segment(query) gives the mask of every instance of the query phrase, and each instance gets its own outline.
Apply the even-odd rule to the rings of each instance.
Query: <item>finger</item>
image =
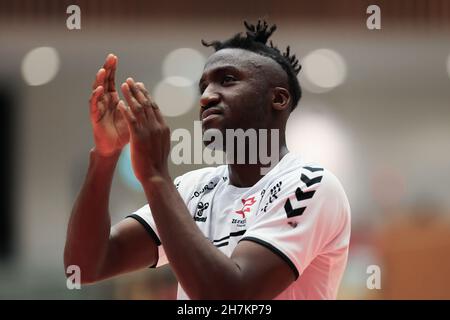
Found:
[[[144,94],[137,85],[137,84],[132,78],[128,78],[126,81],[130,89],[132,95],[143,108],[144,111],[146,115],[149,120],[153,117],[154,117],[150,110],[151,108],[151,104],[147,97]]]
[[[114,92],[110,92],[110,94],[112,102],[109,106],[113,109],[116,108],[117,105],[119,101],[119,96],[118,92],[114,90]]]
[[[148,100],[145,96],[144,94],[139,88],[132,78],[128,78],[126,81],[134,98],[142,105],[149,105],[149,101]]]
[[[109,84],[109,78],[111,74],[111,70],[114,63],[114,55],[110,53],[106,58],[105,62],[103,66],[106,72],[104,79],[103,85],[106,93],[110,91]]]
[[[105,63],[104,62],[103,68],[106,69],[110,67],[111,67],[114,57],[114,54],[110,53],[106,56]]]
[[[110,68],[106,68],[105,71],[105,75],[103,79],[103,83],[102,85],[104,86],[105,90],[105,92],[109,92],[110,91],[109,84],[109,80],[108,80],[110,76],[111,72],[111,70]]]
[[[121,84],[121,89],[126,101],[130,107],[131,110],[135,116],[138,120],[143,121],[146,117],[143,107],[138,102],[133,96],[130,89],[129,85],[126,83]]]
[[[98,86],[103,85],[105,74],[105,70],[104,68],[100,68],[97,73],[94,81],[92,85],[92,90],[95,90]]]
[[[123,116],[126,122],[130,132],[136,132],[137,128],[137,121],[130,108],[126,106],[124,102],[121,99],[118,103],[118,108],[121,113]]]
[[[97,103],[99,99],[99,98],[103,93],[103,87],[101,86],[99,86],[93,90],[89,101],[91,112],[97,112]]]
[[[165,124],[165,121],[163,117],[159,107],[156,103],[157,102],[153,102],[152,105],[155,116],[158,122],[162,124]]]
[[[135,88],[140,92],[138,93],[140,101],[142,100],[142,104],[147,112],[147,108],[152,108],[152,102],[149,96],[149,94],[147,90],[145,88],[142,82],[136,82],[135,84]],[[150,110],[148,110],[148,111],[152,111]]]
[[[149,93],[145,87],[143,83],[144,82],[136,82],[136,86],[142,91],[145,96],[148,96],[149,94]]]
[[[109,92],[114,92],[116,91],[115,86],[115,74],[117,67],[118,60],[117,56],[114,55],[113,58],[110,75],[109,74],[108,81]]]
[[[101,117],[104,112],[104,105],[101,100],[104,92],[104,90],[102,86],[98,86],[97,88],[93,90],[90,101],[90,113],[93,118],[97,122]]]
[[[159,123],[164,124],[165,122],[157,104],[154,101],[147,90],[142,82],[138,82],[136,85],[141,91],[142,92],[149,103],[150,107],[152,107],[147,110],[147,115],[153,115]]]

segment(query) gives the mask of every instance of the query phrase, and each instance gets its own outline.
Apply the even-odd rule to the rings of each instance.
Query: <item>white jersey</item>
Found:
[[[229,257],[240,241],[253,241],[267,248],[282,258],[289,265],[297,279],[279,295],[275,299],[335,299],[347,261],[350,236],[350,207],[344,191],[337,178],[330,171],[318,166],[305,164],[298,155],[287,153],[280,162],[253,186],[246,188],[238,188],[229,183],[228,166],[224,165],[217,167],[195,170],[176,178],[174,182],[201,232],[222,252]],[[159,257],[158,266],[168,263],[149,206],[145,206],[129,216],[142,223],[159,245]],[[178,285],[178,299],[189,299],[182,287]]]

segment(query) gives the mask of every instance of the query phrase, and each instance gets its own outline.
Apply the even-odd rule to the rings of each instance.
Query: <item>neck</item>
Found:
[[[262,163],[261,159],[257,156],[257,162],[253,164],[248,162],[241,164],[234,162],[232,164],[228,164],[229,178],[230,184],[237,187],[250,187],[257,183],[264,175],[262,173],[264,168],[267,168],[268,166],[272,167],[276,164],[268,163]],[[278,152],[275,158],[279,161],[289,152],[283,138],[279,148],[276,152]]]

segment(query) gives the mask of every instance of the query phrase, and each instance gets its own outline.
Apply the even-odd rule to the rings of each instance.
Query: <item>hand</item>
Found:
[[[168,165],[167,161],[170,148],[170,130],[165,122],[157,105],[152,100],[147,91],[142,83],[135,83],[132,78],[128,78],[126,82],[121,85],[121,89],[128,106],[122,100],[118,102],[118,107],[126,121],[130,134],[130,146],[132,166],[136,177],[142,183],[146,182],[155,177],[170,178],[168,171]]]
[[[117,66],[117,56],[109,53],[102,68],[99,69],[92,87],[93,90],[90,101],[90,118],[93,128],[95,147],[98,152],[104,156],[109,156],[118,152],[129,142],[129,134],[127,124],[118,108],[119,97],[115,87],[115,73]]]

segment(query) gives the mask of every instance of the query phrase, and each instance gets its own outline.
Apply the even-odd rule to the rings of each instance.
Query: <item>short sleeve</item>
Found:
[[[138,221],[146,230],[152,239],[154,240],[158,247],[158,260],[156,264],[151,267],[158,267],[164,265],[168,263],[165,252],[160,240],[159,234],[157,230],[156,225],[152,216],[150,207],[147,203],[146,205],[129,215],[125,218],[132,218]],[[181,181],[181,177],[174,178],[174,183],[178,190],[180,186]]]
[[[277,181],[265,192],[261,202],[260,210],[256,214],[243,237],[240,241],[253,241],[266,247],[282,258],[292,269],[297,279],[315,257],[327,250],[337,250],[339,246],[347,246],[349,239],[342,240],[338,237],[347,231],[350,220],[350,210],[346,196],[341,185],[335,176],[322,168],[316,168],[306,167],[299,171],[295,171]]]

